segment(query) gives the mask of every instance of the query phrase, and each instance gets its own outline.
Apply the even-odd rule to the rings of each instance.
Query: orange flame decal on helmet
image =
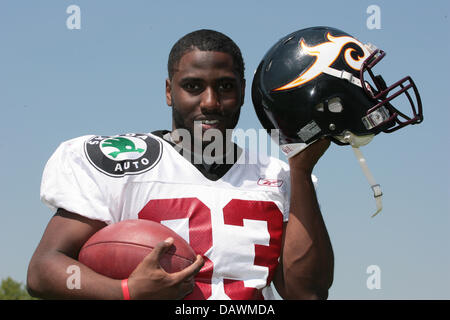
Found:
[[[328,41],[315,46],[309,47],[302,38],[300,44],[302,49],[301,53],[316,57],[315,62],[297,78],[287,84],[273,90],[274,91],[280,91],[294,88],[304,84],[312,80],[321,74],[335,62],[344,46],[349,43],[353,43],[360,47],[363,52],[363,56],[359,56],[356,60],[352,57],[352,53],[357,50],[353,48],[346,49],[344,53],[344,58],[349,67],[355,70],[360,70],[363,62],[370,54],[367,48],[360,42],[354,38],[349,36],[341,36],[335,37],[328,33],[327,36]]]

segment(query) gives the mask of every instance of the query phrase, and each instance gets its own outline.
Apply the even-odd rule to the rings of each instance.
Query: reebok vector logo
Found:
[[[257,184],[261,186],[276,187],[281,187],[283,183],[283,180],[277,179],[271,179],[263,178],[259,178],[257,182]]]

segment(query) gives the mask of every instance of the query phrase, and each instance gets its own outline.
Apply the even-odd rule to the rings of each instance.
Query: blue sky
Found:
[[[362,150],[375,177],[383,189],[384,210],[374,219],[369,218],[375,207],[370,188],[349,147],[331,146],[314,171],[319,179],[318,196],[335,252],[335,280],[330,292],[330,299],[449,299],[450,276],[449,231],[450,224],[449,147],[450,91],[448,77],[450,3],[446,1],[292,1],[171,1],[41,1],[5,0],[0,3],[0,153],[0,196],[2,207],[0,230],[0,279],[10,276],[19,281],[25,281],[28,262],[52,214],[39,200],[40,179],[45,163],[60,142],[80,135],[91,134],[110,135],[131,132],[145,132],[170,128],[170,109],[165,105],[164,91],[167,57],[173,43],[187,32],[202,28],[214,29],[229,35],[241,47],[246,65],[246,98],[238,128],[260,128],[250,98],[253,73],[265,52],[282,36],[305,27],[325,25],[344,30],[364,42],[371,42],[388,53],[377,69],[390,84],[406,75],[411,75],[419,88],[423,100],[425,120],[421,125],[408,127],[392,134],[380,134]],[[81,8],[81,30],[70,30],[66,27],[67,7],[74,4]],[[370,290],[366,287],[367,267],[377,264],[381,271],[381,288]],[[381,29],[369,29],[366,22],[370,15],[366,11],[371,4],[380,7]]]

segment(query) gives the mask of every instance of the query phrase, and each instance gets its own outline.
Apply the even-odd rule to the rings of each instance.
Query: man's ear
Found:
[[[172,102],[171,89],[171,81],[168,77],[166,80],[166,89],[165,87],[166,95],[166,102],[168,106],[172,106]]]

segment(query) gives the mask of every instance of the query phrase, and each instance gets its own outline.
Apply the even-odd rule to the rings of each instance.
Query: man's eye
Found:
[[[196,91],[200,89],[200,85],[199,84],[191,83],[185,83],[183,86],[184,89],[190,91]]]
[[[224,91],[228,91],[233,89],[234,88],[234,84],[230,82],[226,82],[228,83],[223,83],[219,85],[219,89]]]

